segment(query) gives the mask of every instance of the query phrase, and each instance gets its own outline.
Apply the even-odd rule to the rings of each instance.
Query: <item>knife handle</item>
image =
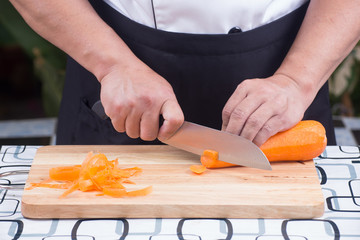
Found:
[[[103,120],[105,120],[109,117],[106,114],[103,106],[101,100],[98,100],[92,107],[91,109]]]

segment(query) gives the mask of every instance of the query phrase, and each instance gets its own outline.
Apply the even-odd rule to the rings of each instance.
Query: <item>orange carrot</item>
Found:
[[[49,172],[50,178],[39,183],[31,183],[31,186],[26,189],[30,190],[36,187],[40,187],[64,189],[67,189],[59,198],[64,198],[74,191],[79,190],[84,192],[91,191],[100,191],[101,193],[96,196],[105,195],[119,197],[143,196],[149,194],[151,191],[151,186],[143,189],[128,192],[123,185],[123,183],[132,184],[136,184],[128,179],[131,177],[136,176],[142,172],[142,168],[135,167],[122,169],[118,167],[118,161],[117,159],[109,161],[104,154],[93,154],[91,151],[86,157],[81,165],[67,166],[63,166],[52,168]]]
[[[196,174],[202,174],[204,171],[205,173],[206,167],[203,165],[191,165],[190,168],[191,171]]]
[[[308,120],[300,122],[292,128],[286,131],[277,134],[269,138],[260,148],[268,158],[270,162],[285,161],[289,161],[310,160],[318,156],[325,150],[327,143],[326,133],[324,128],[321,123],[311,120]]]
[[[277,133],[277,134],[269,138],[260,148],[264,153],[270,162],[289,161],[293,161],[310,160],[320,155],[326,149],[327,140],[325,130],[321,123],[311,120],[305,120],[300,122],[292,128],[286,131]],[[218,152],[211,150],[205,150],[201,158],[201,163],[207,168],[220,168],[237,166],[237,165],[225,162],[218,159]]]
[[[202,155],[200,160],[201,160],[202,165],[209,169],[216,168],[222,168],[226,167],[239,166],[237,165],[221,161],[218,159],[219,153],[213,150],[205,150]]]

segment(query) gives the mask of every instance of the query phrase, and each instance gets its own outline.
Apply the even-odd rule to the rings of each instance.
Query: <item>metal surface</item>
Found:
[[[167,144],[186,151],[201,155],[204,150],[210,149],[219,152],[219,159],[222,161],[253,168],[265,169],[266,170],[271,170],[271,166],[268,160],[262,151],[252,142],[242,137],[196,124],[185,121],[179,130],[169,139],[163,142]],[[103,107],[101,101],[97,101],[92,108],[92,109],[97,115],[103,119],[107,118]]]
[[[271,170],[271,166],[268,160],[262,151],[252,142],[242,137],[213,129],[193,123],[185,121],[181,128],[169,139],[163,142],[169,145],[200,155],[202,154],[204,150],[209,149],[219,152],[219,160],[239,165],[267,170]]]
[[[7,184],[0,184],[0,191],[1,189],[12,190],[20,190],[24,189],[24,185],[26,184],[14,184],[11,183]],[[15,171],[11,171],[2,173],[0,173],[0,179],[4,177],[15,175],[26,175],[30,172],[27,170],[19,170]]]

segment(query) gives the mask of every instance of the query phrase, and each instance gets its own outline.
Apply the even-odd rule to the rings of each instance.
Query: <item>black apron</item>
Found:
[[[221,128],[223,107],[241,81],[253,78],[265,78],[273,75],[286,55],[297,33],[306,12],[308,3],[289,14],[269,24],[249,31],[230,34],[189,34],[168,32],[154,29],[137,23],[122,15],[104,2],[100,0],[90,0],[91,4],[103,20],[116,31],[138,58],[167,80],[173,88],[186,120],[217,129]],[[139,139],[130,139],[126,134],[115,132],[110,120],[101,120],[91,109],[94,103],[100,99],[100,85],[96,78],[79,64],[69,57],[67,67],[66,79],[61,107],[58,120],[57,139],[57,144],[159,144],[159,141],[146,142]],[[335,145],[335,138],[329,101],[328,87],[327,82],[320,90],[314,101],[305,113],[304,119],[311,119],[319,121],[325,126],[327,132],[328,144]]]

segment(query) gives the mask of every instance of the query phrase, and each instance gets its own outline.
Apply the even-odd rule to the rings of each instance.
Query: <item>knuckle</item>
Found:
[[[172,117],[168,119],[170,125],[173,126],[178,126],[182,125],[182,124],[184,121],[184,116],[179,116],[175,117]]]
[[[239,108],[235,108],[231,115],[231,117],[235,119],[236,120],[241,120],[246,118],[246,112]]]
[[[284,108],[287,104],[287,98],[281,95],[273,99],[273,104],[278,107]]]
[[[140,101],[142,105],[147,108],[151,107],[154,103],[156,101],[152,96],[148,95],[141,95],[139,98],[139,103]]]
[[[248,123],[250,127],[254,128],[260,125],[261,124],[259,119],[258,118],[250,117],[249,117],[247,121],[247,125]]]
[[[266,137],[270,137],[272,134],[273,136],[274,130],[269,124],[265,124],[262,128],[261,130],[263,135]]]
[[[228,118],[229,118],[232,112],[230,108],[229,107],[225,107],[222,112],[222,117],[227,119]]]
[[[122,104],[123,108],[125,108],[125,106],[130,109],[132,109],[136,107],[136,102],[138,102],[134,99],[128,99],[123,103]]]
[[[243,81],[237,86],[238,89],[242,88],[246,87],[244,88],[251,86],[253,82],[252,81],[251,79],[247,79]]]

